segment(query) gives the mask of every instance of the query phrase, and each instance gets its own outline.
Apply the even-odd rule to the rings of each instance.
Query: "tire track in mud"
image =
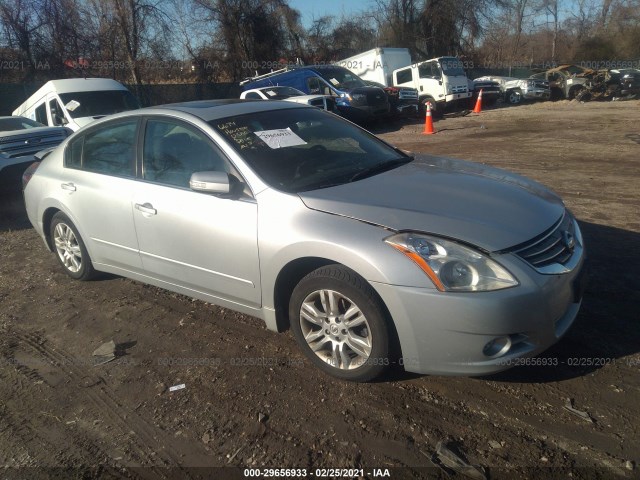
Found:
[[[151,425],[133,410],[124,406],[118,401],[115,393],[100,376],[88,371],[62,349],[48,347],[46,340],[38,335],[24,331],[13,326],[0,331],[9,342],[5,344],[3,355],[15,368],[4,369],[4,373],[14,371],[15,375],[10,374],[8,380],[16,386],[14,394],[21,395],[28,390],[20,378],[27,378],[30,383],[48,383],[45,377],[35,369],[15,361],[16,353],[24,347],[39,355],[70,383],[83,391],[83,400],[105,418],[105,423],[113,429],[122,433],[126,445],[131,450],[127,453],[129,457],[126,467],[120,464],[120,468],[135,469],[135,476],[152,479],[161,478],[172,478],[178,468],[183,478],[192,478],[187,469],[181,467],[185,462],[185,458],[198,459],[200,464],[209,457],[200,445],[179,446],[167,433]],[[98,447],[95,440],[79,432],[77,428],[65,428],[65,433],[71,437],[75,444],[87,453],[86,458],[97,459],[111,459],[117,463],[113,456]],[[38,432],[29,430],[27,419],[21,418],[14,422],[10,422],[8,428],[20,433],[27,445],[33,444],[33,437],[38,438]],[[110,445],[115,451],[119,445]],[[122,477],[122,471],[118,471],[118,475]]]
[[[126,473],[123,468],[108,464],[108,460],[112,457],[81,431],[66,427],[61,423],[61,419],[52,413],[42,411],[38,414],[30,417],[21,413],[20,406],[15,402],[22,402],[42,388],[37,386],[47,383],[46,379],[36,370],[18,361],[21,345],[11,333],[7,334],[6,329],[3,333],[5,342],[0,347],[0,354],[7,367],[0,369],[1,385],[7,388],[8,399],[0,407],[0,438],[3,446],[10,445],[11,458],[5,458],[2,465],[7,470],[37,467],[61,469],[70,474],[72,470],[75,476],[81,474],[85,477],[122,478]],[[100,464],[92,467],[87,464],[86,459],[92,459]],[[54,464],[50,464],[53,453]]]

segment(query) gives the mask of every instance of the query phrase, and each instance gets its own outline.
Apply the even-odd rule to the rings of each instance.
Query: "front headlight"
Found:
[[[395,248],[416,263],[433,282],[440,291],[491,291],[517,286],[518,282],[507,270],[485,255],[475,250],[451,241],[428,235],[413,233],[402,233],[386,238],[385,242]]]

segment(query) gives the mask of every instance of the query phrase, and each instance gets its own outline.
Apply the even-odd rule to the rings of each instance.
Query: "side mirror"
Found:
[[[229,175],[225,172],[215,171],[205,171],[203,172],[194,172],[190,178],[190,188],[195,191],[213,194],[227,194],[231,192]]]

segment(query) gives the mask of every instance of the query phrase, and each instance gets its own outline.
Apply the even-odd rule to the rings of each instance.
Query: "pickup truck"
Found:
[[[511,104],[517,104],[524,100],[550,100],[550,90],[548,81],[536,78],[521,79],[512,77],[496,76],[485,76],[474,79],[474,82],[481,81],[494,81],[498,83],[504,96],[505,101]]]

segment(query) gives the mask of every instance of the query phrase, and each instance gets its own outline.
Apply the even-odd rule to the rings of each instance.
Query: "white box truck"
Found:
[[[416,63],[412,62],[409,50],[405,48],[376,48],[337,62],[364,79],[380,83],[388,87],[409,87],[417,90],[421,106],[429,102],[434,112],[448,110],[460,105],[467,109],[471,95],[468,86],[468,80],[461,61],[455,57],[440,57]]]
[[[138,102],[125,86],[113,79],[97,78],[73,78],[48,81],[12,113],[13,116],[23,116],[48,126],[64,126],[75,131],[94,120],[110,114],[139,108]]]

